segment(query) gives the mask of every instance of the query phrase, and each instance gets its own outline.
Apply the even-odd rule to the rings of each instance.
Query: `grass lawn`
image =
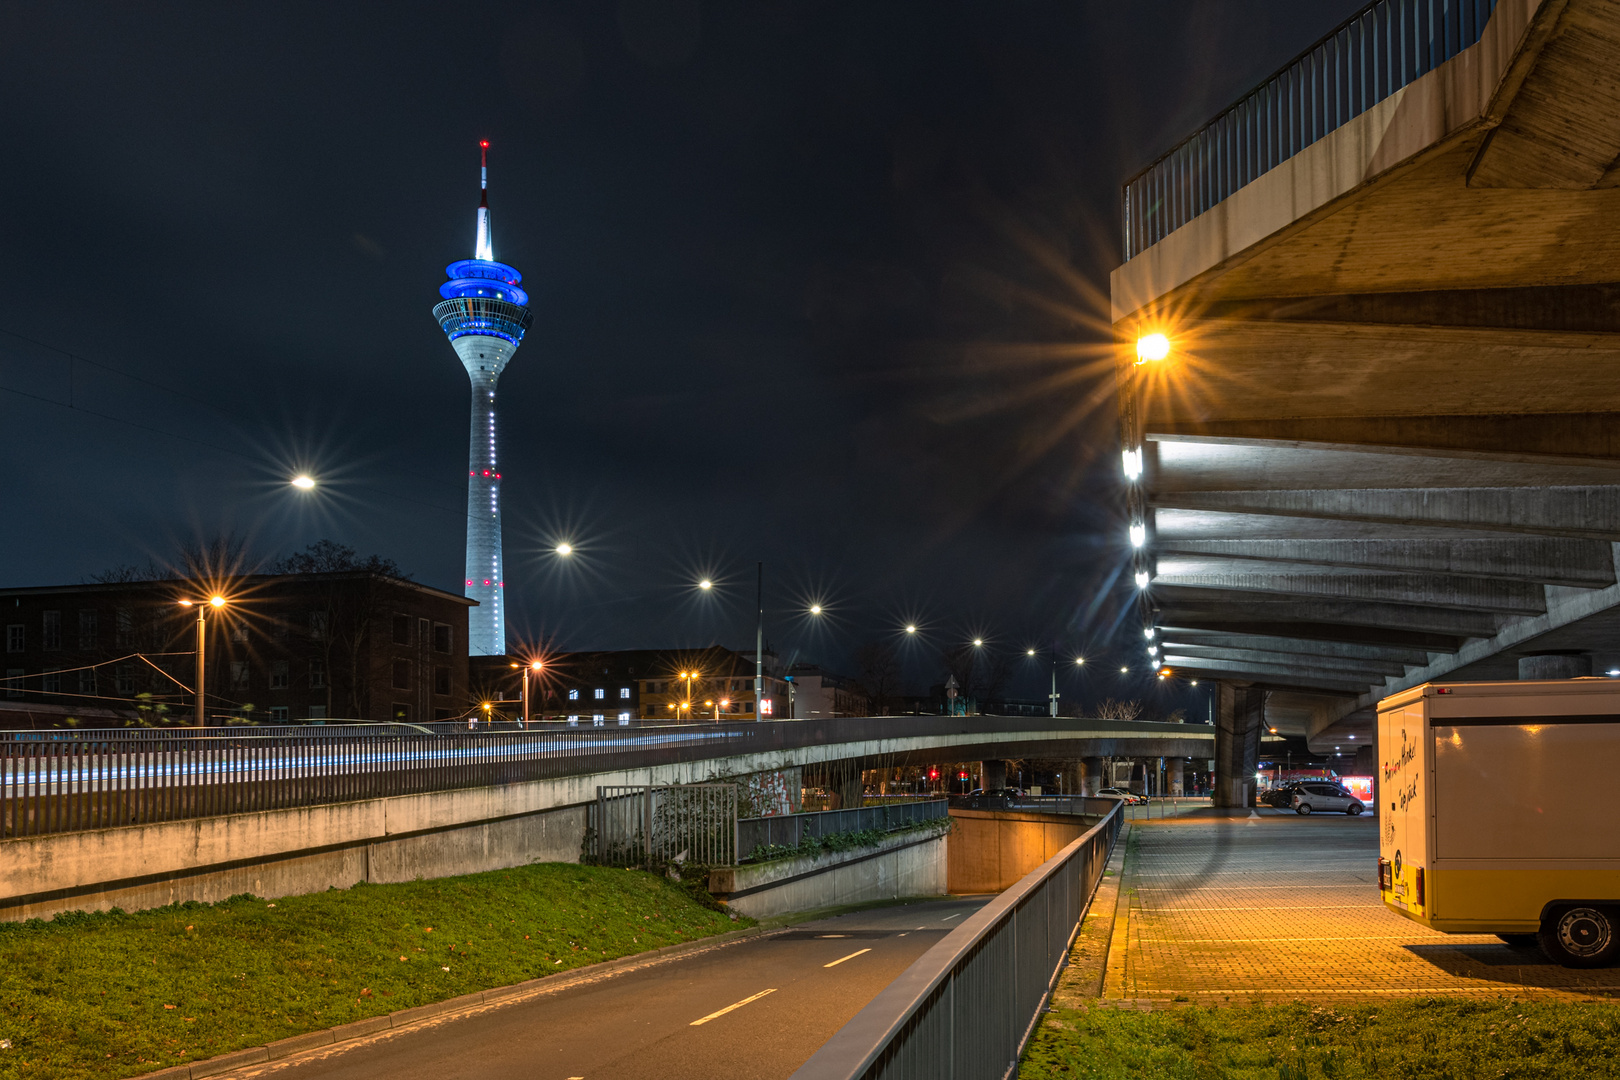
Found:
[[[69,914],[48,922],[0,923],[0,1078],[72,1080],[129,1076],[318,1029],[695,939],[752,924],[704,907],[666,880],[648,873],[565,864],[541,864],[501,871],[395,885],[370,885],[269,901],[244,896],[211,905],[190,903],[138,913]]]
[[[1056,1010],[1047,1015],[1018,1072],[1020,1080],[1095,1078],[1146,1080],[1469,1080],[1476,1078],[1591,1078],[1620,1076],[1620,1005],[1432,998],[1391,1000],[1339,1008],[1298,1003],[1217,1008],[1169,1008],[1146,1013],[1116,1009]]]

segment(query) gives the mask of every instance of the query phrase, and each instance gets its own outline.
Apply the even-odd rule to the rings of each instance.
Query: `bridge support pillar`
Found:
[[[1177,797],[1184,795],[1184,777],[1187,763],[1187,759],[1179,757],[1166,757],[1164,760],[1167,777],[1167,794]]]
[[[979,786],[986,791],[1007,787],[1007,765],[1005,760],[987,760],[980,763]]]
[[[1257,764],[1261,735],[1264,728],[1266,691],[1247,685],[1239,685],[1223,682],[1219,685],[1215,737],[1215,774],[1214,805],[1222,807],[1246,807],[1252,803],[1255,786],[1254,774]]]
[[[1104,763],[1101,756],[1082,758],[1080,762],[1080,794],[1087,796],[1095,796],[1100,788],[1107,785],[1103,782]]]

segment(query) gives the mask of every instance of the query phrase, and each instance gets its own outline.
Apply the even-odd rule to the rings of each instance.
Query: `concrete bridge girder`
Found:
[[[1206,557],[1159,556],[1156,580],[1165,585],[1336,599],[1384,601],[1454,609],[1517,614],[1539,614],[1547,610],[1542,585],[1533,583],[1412,573],[1338,571],[1292,564],[1264,564],[1256,562]]]
[[[1159,630],[1167,642],[1187,647],[1218,646],[1292,654],[1295,658],[1339,658],[1361,660],[1397,665],[1401,667],[1427,665],[1433,658],[1432,650],[1362,642],[1350,642],[1244,632],[1234,628],[1211,630],[1196,629],[1172,624],[1162,625]]]
[[[1247,644],[1203,644],[1185,641],[1176,635],[1163,634],[1163,648],[1167,655],[1172,653],[1190,660],[1221,660],[1286,666],[1295,663],[1308,663],[1314,670],[1330,675],[1341,675],[1352,680],[1357,678],[1376,679],[1405,675],[1408,665],[1367,659],[1318,656],[1304,656],[1294,651],[1257,649]]]

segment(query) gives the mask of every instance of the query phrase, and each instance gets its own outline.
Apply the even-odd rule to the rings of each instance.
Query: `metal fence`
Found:
[[[1128,260],[1248,183],[1479,41],[1497,0],[1377,0],[1356,13],[1238,101],[1125,183],[1123,193],[1124,256]]]
[[[711,784],[597,787],[597,801],[590,806],[588,841],[593,861],[602,865],[660,867],[676,862],[710,866],[734,864],[738,847],[737,784]]]
[[[1185,740],[1194,725],[1054,718],[908,716],[769,722],[737,722],[600,728],[548,725],[527,730],[421,732],[414,726],[351,725],[156,729],[69,729],[0,733],[0,838],[292,808],[583,775],[610,769],[644,768],[725,757],[901,739],[917,740],[916,762],[932,761],[946,741],[965,759],[999,754],[1006,734],[1042,729],[1048,736],[1019,744],[1029,753],[1056,756],[1072,752],[1073,738],[1126,737]],[[1193,740],[1184,756],[1197,756],[1204,743]]]
[[[1067,954],[1087,903],[1101,877],[1123,820],[1117,805],[1100,823],[979,911],[919,959],[865,1007],[792,1076],[796,1080],[1001,1080],[1012,1076]]]
[[[767,847],[795,847],[808,838],[873,829],[891,831],[913,824],[945,818],[948,814],[946,799],[927,800],[777,816],[739,819],[737,850],[742,859],[752,858],[759,849]]]
[[[1102,817],[1120,801],[1116,799],[1096,798],[1074,795],[1044,796],[1009,796],[997,794],[981,795],[953,795],[949,797],[949,807],[959,809],[1000,810],[1015,810],[1059,814]]]

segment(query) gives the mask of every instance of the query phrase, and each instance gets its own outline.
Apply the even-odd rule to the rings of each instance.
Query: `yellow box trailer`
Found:
[[[1533,935],[1550,958],[1569,967],[1596,967],[1612,962],[1620,950],[1620,679],[1576,679],[1556,681],[1428,684],[1385,698],[1378,711],[1379,888],[1384,904],[1405,917],[1445,933],[1494,933],[1514,943]]]

